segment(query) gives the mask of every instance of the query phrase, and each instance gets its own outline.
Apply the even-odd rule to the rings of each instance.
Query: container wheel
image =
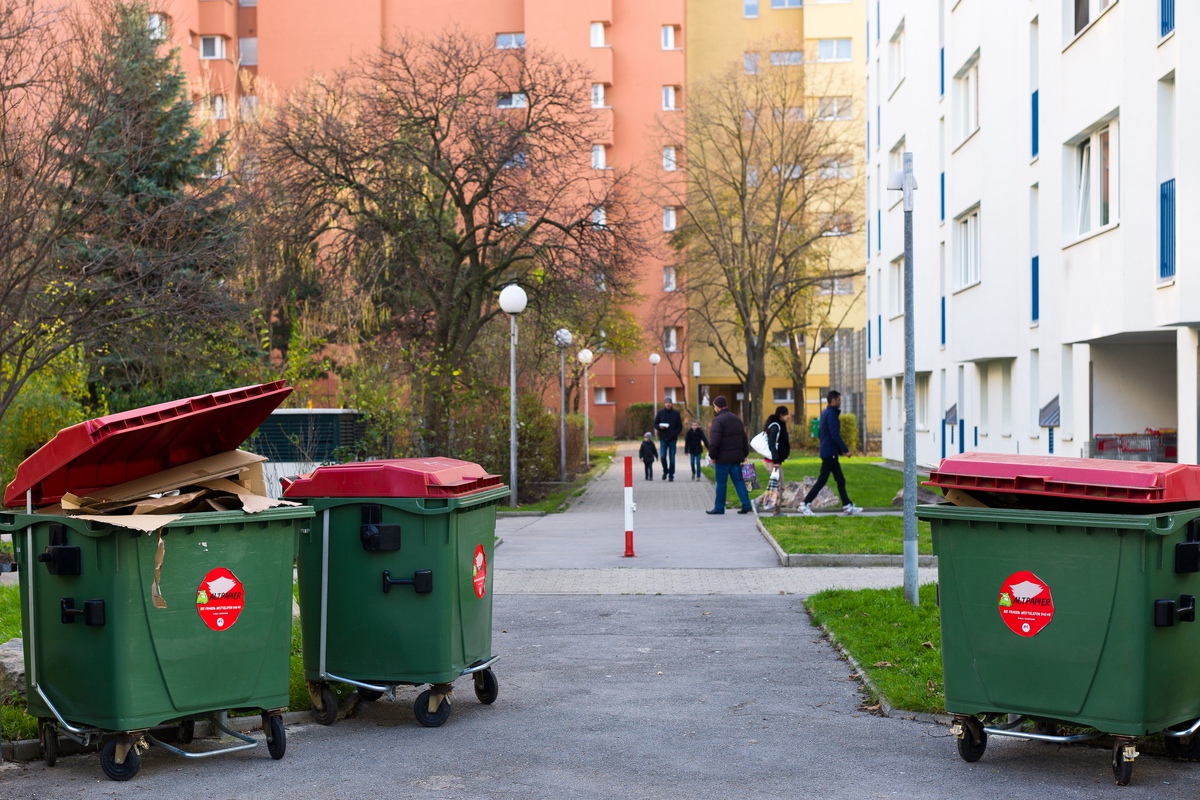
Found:
[[[358,692],[359,698],[364,701],[371,702],[377,701],[382,697],[383,693],[379,691],[359,687]]]
[[[445,723],[450,716],[451,708],[448,698],[443,698],[436,712],[430,713],[429,708],[431,692],[427,690],[419,694],[414,704],[414,713],[419,723],[425,727],[438,727]]]
[[[338,710],[337,697],[327,683],[320,686],[319,695],[322,707],[319,709],[314,706],[313,711],[313,716],[316,722],[323,725],[331,725],[336,721]]]
[[[977,762],[984,754],[987,743],[986,731],[980,725],[978,733],[979,737],[977,744],[974,738],[973,733],[969,727],[964,731],[964,735],[957,740],[958,753],[963,760],[969,763]]]
[[[272,759],[278,760],[284,757],[286,750],[286,735],[281,716],[272,714],[268,719],[265,731],[266,735],[268,752]]]
[[[193,743],[195,731],[195,720],[185,720],[179,723],[179,729],[177,741],[184,744],[188,744]]]
[[[113,781],[126,781],[134,777],[140,769],[140,758],[135,747],[130,747],[121,764],[116,763],[116,751],[119,739],[114,738],[107,741],[101,749],[100,754],[101,767],[105,775]]]
[[[1172,757],[1189,760],[1195,760],[1200,759],[1200,734],[1196,734],[1189,737],[1178,737],[1164,736],[1164,742],[1167,753]]]
[[[39,721],[39,738],[41,743],[44,761],[48,767],[52,767],[56,764],[58,753],[58,740],[56,727],[53,722],[46,720]]]
[[[474,673],[474,687],[476,695],[480,702],[484,704],[490,704],[494,703],[498,696],[498,681],[491,667]]]
[[[1133,762],[1125,758],[1123,745],[1119,743],[1114,746],[1112,761],[1113,774],[1117,785],[1125,786],[1129,785],[1132,775]]]

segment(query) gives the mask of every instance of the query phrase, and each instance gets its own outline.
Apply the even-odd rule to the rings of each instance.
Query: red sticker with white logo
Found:
[[[998,606],[1002,620],[1008,628],[1019,636],[1032,637],[1038,633],[1051,622],[1054,614],[1054,606],[1050,588],[1040,579],[1030,571],[1023,570],[1013,574],[1002,584],[999,595]]]
[[[222,631],[234,626],[244,606],[244,590],[242,584],[230,570],[220,567],[212,570],[206,575],[197,590],[196,603],[200,618],[211,630]]]
[[[474,556],[472,566],[474,590],[477,598],[483,598],[485,593],[486,585],[487,566],[486,557],[482,544],[477,546]]]

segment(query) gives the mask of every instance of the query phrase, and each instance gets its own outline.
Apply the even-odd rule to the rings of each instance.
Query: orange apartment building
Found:
[[[593,164],[606,168],[664,171],[646,178],[669,180],[675,153],[668,153],[661,134],[665,115],[683,113],[688,75],[718,68],[712,58],[739,57],[749,37],[765,35],[774,26],[803,37],[803,13],[801,0],[761,0],[762,16],[758,19],[758,0],[746,1],[756,9],[753,22],[738,1],[730,0],[727,15],[705,0],[455,0],[430,5],[396,0],[342,0],[334,5],[313,0],[151,0],[164,16],[157,18],[196,84],[195,92],[219,126],[235,101],[243,113],[254,111],[260,86],[283,94],[313,73],[335,70],[375,48],[394,31],[433,33],[452,26],[496,41],[497,47],[538,46],[586,64],[593,71],[593,104],[605,118],[603,132],[593,147]],[[665,262],[649,259],[640,266],[642,303],[636,313],[643,324],[645,351],[626,362],[601,353],[590,370],[591,412],[596,435],[612,435],[618,414],[631,403],[660,401],[668,394],[693,406],[699,387],[692,384],[692,358],[703,359],[704,354],[683,352],[686,330],[664,328],[654,309],[675,289],[674,273]],[[665,242],[675,223],[674,209],[661,206],[648,192],[644,217],[651,220]],[[862,14],[861,0],[823,0],[840,5],[849,2],[848,12]],[[689,65],[684,43],[699,45],[698,60]],[[655,369],[648,359],[653,351],[663,358]],[[696,32],[686,30],[689,15],[696,19]],[[710,364],[703,375],[714,375]]]

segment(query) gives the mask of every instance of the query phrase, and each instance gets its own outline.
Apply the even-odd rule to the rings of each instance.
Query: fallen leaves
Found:
[[[879,668],[890,668],[894,666],[893,664],[887,661],[879,661],[872,666]]]

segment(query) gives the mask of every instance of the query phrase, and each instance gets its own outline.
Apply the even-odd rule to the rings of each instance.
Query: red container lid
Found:
[[[8,485],[3,501],[6,507],[24,506],[26,491],[31,490],[35,507],[58,502],[66,491],[81,496],[191,462],[238,448],[293,390],[284,381],[277,382],[240,388],[170,402],[89,420],[59,431],[56,436],[18,466],[15,479]]]
[[[323,466],[285,486],[284,497],[292,499],[342,497],[369,498],[434,498],[457,497],[502,485],[500,476],[489,474],[479,464],[448,458],[435,457],[383,460]]]
[[[1200,503],[1200,466],[1185,464],[1044,456],[1028,456],[985,453],[966,453],[945,458],[924,485],[968,491],[1048,496],[1130,503]]]

